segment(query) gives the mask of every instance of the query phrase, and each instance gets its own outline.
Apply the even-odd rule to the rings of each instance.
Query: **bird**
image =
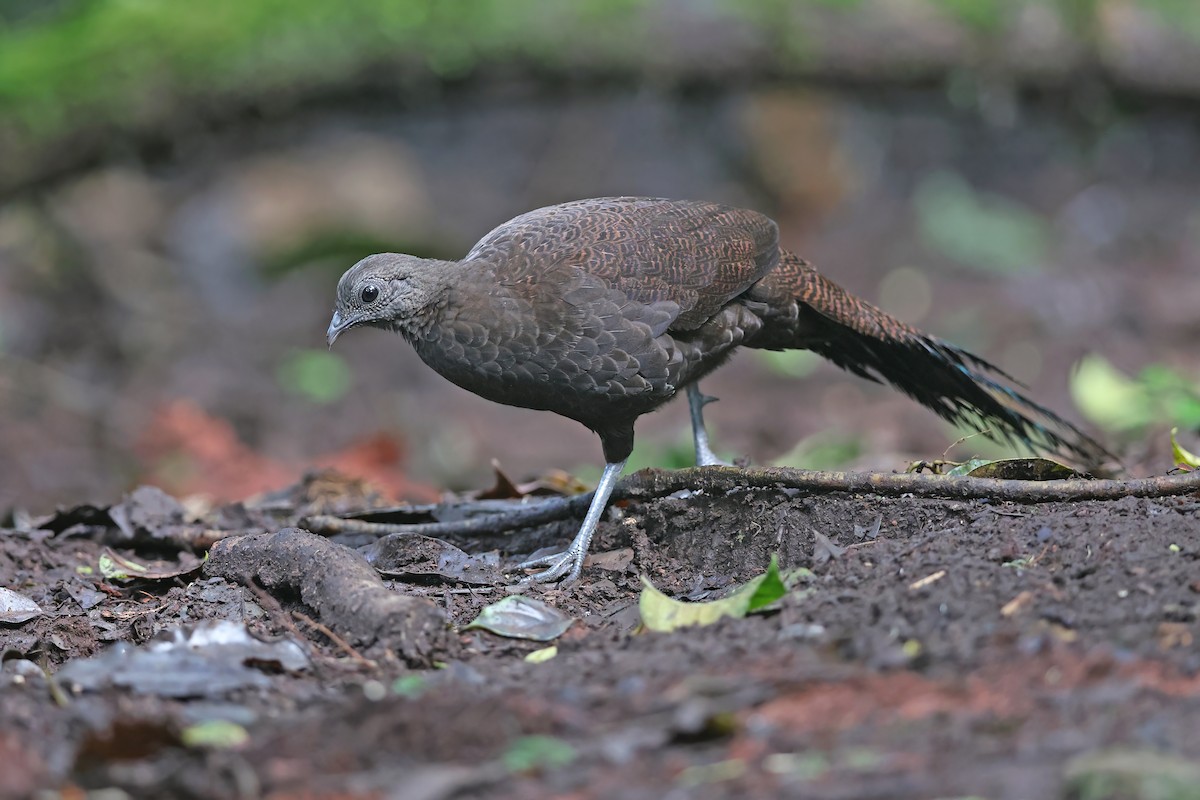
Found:
[[[573,581],[579,577],[590,541],[633,446],[635,420],[683,393],[687,397],[698,465],[718,464],[703,423],[703,406],[712,399],[701,393],[698,383],[739,349],[810,350],[855,375],[895,387],[946,420],[983,427],[989,436],[1097,464],[1106,454],[1103,447],[1066,420],[1012,388],[1016,381],[989,361],[909,325],[846,291],[781,244],[778,225],[763,213],[713,202],[644,197],[603,197],[551,205],[521,214],[484,235],[462,260],[438,260],[397,253],[379,253],[362,258],[340,277],[327,336],[329,347],[348,329],[364,325],[399,333],[428,366],[462,388],[497,403],[553,412],[581,423],[598,435],[606,464],[579,532],[564,551],[520,563],[520,569],[545,568],[525,581]]]

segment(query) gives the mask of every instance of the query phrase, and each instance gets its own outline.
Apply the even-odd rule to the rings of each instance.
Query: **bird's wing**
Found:
[[[466,260],[486,260],[500,266],[500,280],[513,284],[533,281],[552,271],[571,268],[621,293],[636,303],[674,310],[666,324],[673,330],[694,330],[775,267],[779,259],[778,228],[771,219],[759,213],[708,202],[648,198],[622,197],[583,200],[537,209],[505,223],[484,237],[472,250]]]

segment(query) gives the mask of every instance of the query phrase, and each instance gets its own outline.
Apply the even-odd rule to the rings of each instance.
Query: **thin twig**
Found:
[[[986,429],[967,434],[959,438],[949,445],[943,452],[942,459],[945,460],[950,450],[972,438],[979,436],[991,436],[993,433],[991,427]]]
[[[38,663],[46,680],[48,690],[52,699],[59,708],[67,708],[70,704],[70,699],[54,673],[50,671],[47,656],[43,651]]]
[[[325,625],[301,612],[292,611],[293,617],[308,625],[325,636],[344,653],[359,665],[371,670],[379,668],[376,662],[363,656],[343,638]]]
[[[298,629],[292,619],[278,600],[265,589],[257,583],[252,575],[243,575],[240,582],[254,594],[259,604],[270,618],[289,632],[297,643],[305,649],[310,658],[311,663],[316,667],[326,661],[336,664],[335,660],[320,653],[311,640]]]
[[[1002,516],[1020,518],[1026,517],[1028,515],[1022,512],[1012,511],[992,507],[988,509],[991,513]]]
[[[270,618],[293,635],[298,642],[310,644],[308,638],[302,634],[288,615],[278,600],[258,584],[253,575],[246,574],[241,577],[240,582],[254,594],[260,605]]]
[[[747,489],[797,489],[814,494],[839,492],[885,496],[907,495],[957,500],[986,499],[1024,503],[1118,499],[1126,497],[1160,497],[1200,492],[1200,471],[1176,475],[1126,480],[1096,480],[1079,478],[1043,481],[1016,480],[903,473],[863,472],[831,472],[782,468],[743,469],[734,467],[713,466],[667,471],[647,468],[621,480],[614,489],[611,500],[648,500],[686,490],[716,495]],[[523,506],[510,512],[477,516],[453,522],[402,524],[374,523],[323,515],[308,517],[301,524],[311,532],[323,534],[358,533],[375,535],[416,534],[431,536],[496,534],[582,516],[591,502],[592,492],[571,497],[554,498],[534,506]]]

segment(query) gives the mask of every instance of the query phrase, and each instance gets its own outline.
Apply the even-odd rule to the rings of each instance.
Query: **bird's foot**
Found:
[[[697,440],[695,447],[696,466],[733,466],[732,464],[718,457],[708,444],[706,437]]]
[[[711,448],[708,435],[703,420],[703,408],[709,404],[717,401],[717,398],[702,394],[697,385],[692,384],[687,387],[687,394],[693,433],[695,458],[697,466],[732,466],[718,457]]]
[[[543,566],[549,567],[545,570],[527,577],[521,580],[518,585],[529,585],[536,582],[540,583],[549,582],[561,579],[564,584],[572,582],[578,578],[581,572],[585,555],[583,551],[578,552],[572,547],[560,553],[556,553],[527,560],[518,564],[518,569],[527,569]]]
[[[548,565],[546,570],[523,579],[518,585],[528,585],[534,582],[546,582],[560,580],[565,584],[576,580],[580,575],[585,557],[594,532],[625,462],[608,462],[596,489],[584,520],[578,533],[566,550],[561,553],[533,558],[518,564],[521,569]]]

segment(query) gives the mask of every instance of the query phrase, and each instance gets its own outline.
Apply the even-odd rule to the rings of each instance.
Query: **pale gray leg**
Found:
[[[703,419],[703,407],[711,402],[715,402],[717,398],[703,395],[700,391],[698,385],[694,383],[687,386],[687,393],[694,443],[696,464],[700,466],[729,465],[724,461],[718,458],[711,448]]]
[[[546,570],[531,576],[521,582],[537,581],[542,582],[553,581],[563,576],[563,583],[572,582],[579,577],[594,531],[607,505],[609,498],[626,462],[607,463],[581,527],[571,544],[564,552],[525,561],[518,565],[522,569],[539,566],[549,566]]]

